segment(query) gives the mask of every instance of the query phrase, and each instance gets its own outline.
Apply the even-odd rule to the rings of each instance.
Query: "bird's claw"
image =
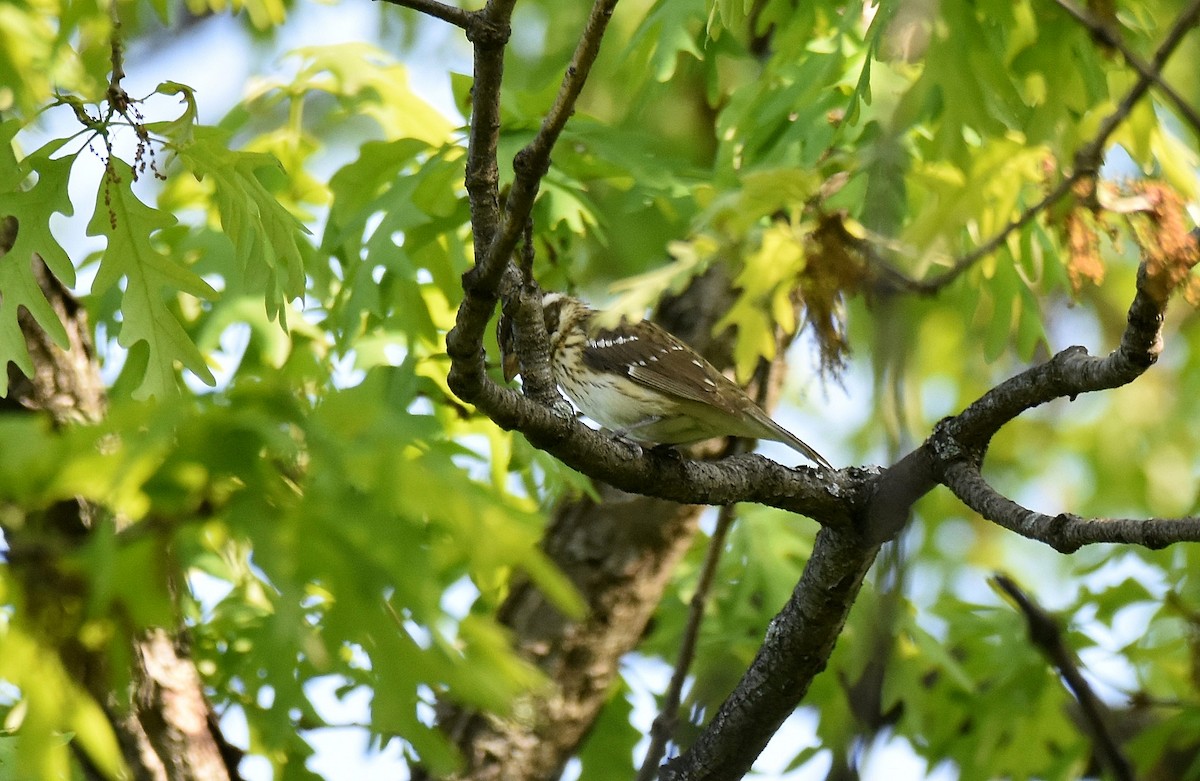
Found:
[[[629,437],[625,431],[621,430],[614,431],[606,429],[601,429],[602,433],[606,433],[615,441],[627,448],[631,452],[630,459],[636,459],[642,457],[645,451],[641,444]]]

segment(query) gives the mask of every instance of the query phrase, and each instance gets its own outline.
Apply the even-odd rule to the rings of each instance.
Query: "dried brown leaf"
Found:
[[[1066,228],[1069,254],[1067,264],[1067,271],[1072,290],[1075,295],[1079,294],[1085,281],[1098,285],[1102,283],[1105,275],[1105,267],[1099,251],[1100,241],[1095,219],[1088,210],[1075,208],[1066,216]]]
[[[1169,186],[1160,182],[1141,182],[1132,189],[1147,200],[1150,208],[1141,219],[1133,221],[1134,233],[1142,252],[1146,267],[1147,291],[1159,301],[1164,302],[1174,290],[1188,281],[1190,271],[1200,260],[1200,247],[1185,225],[1185,212],[1182,198]]]
[[[816,229],[806,238],[806,264],[798,282],[798,293],[805,304],[806,318],[813,328],[819,347],[822,371],[837,376],[843,368],[850,349],[846,329],[843,301],[846,296],[858,293],[867,278],[867,269],[856,248],[857,243],[845,224],[845,215],[841,213],[820,215]]]

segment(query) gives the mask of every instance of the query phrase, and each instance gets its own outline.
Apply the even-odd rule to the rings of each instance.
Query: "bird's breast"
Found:
[[[677,412],[677,405],[671,399],[648,389],[617,373],[595,371],[584,364],[581,353],[583,345],[574,346],[566,341],[555,353],[552,360],[552,368],[556,380],[566,394],[585,415],[606,428],[617,430],[627,429],[655,416],[671,416]]]

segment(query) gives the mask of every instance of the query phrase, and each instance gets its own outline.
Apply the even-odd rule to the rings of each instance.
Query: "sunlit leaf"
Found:
[[[104,236],[108,241],[94,284],[94,290],[100,294],[123,280],[123,323],[118,337],[120,344],[130,349],[140,341],[148,352],[145,373],[133,394],[139,398],[153,396],[163,398],[174,393],[176,386],[175,360],[211,386],[215,380],[204,359],[168,305],[167,296],[182,293],[202,299],[214,299],[218,294],[207,282],[160,251],[153,243],[153,234],[175,224],[175,217],[147,207],[132,191],[133,171],[128,165],[114,159],[98,190],[95,214],[88,226],[89,235]]]

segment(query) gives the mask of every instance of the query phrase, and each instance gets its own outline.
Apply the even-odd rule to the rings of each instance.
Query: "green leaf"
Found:
[[[132,191],[133,171],[126,163],[115,158],[110,161],[110,171],[99,187],[95,213],[88,226],[88,235],[105,237],[109,240],[93,285],[93,292],[99,296],[125,278],[122,311],[122,324],[117,342],[128,349],[141,342],[147,351],[147,365],[133,392],[135,398],[164,397],[174,394],[176,387],[175,360],[210,386],[216,382],[204,359],[168,305],[167,296],[182,292],[201,299],[214,300],[218,294],[207,282],[157,249],[151,240],[154,234],[175,224],[175,216],[151,208],[136,197]]]
[[[334,199],[321,247],[342,265],[343,283],[335,289],[336,298],[329,303],[330,322],[338,336],[339,345],[348,345],[362,326],[364,315],[413,340],[440,348],[441,338],[436,318],[438,292],[453,301],[462,293],[459,275],[466,265],[465,246],[456,238],[470,219],[466,202],[459,190],[465,162],[460,148],[451,145],[434,150],[413,138],[363,144],[359,158],[338,171],[329,182]],[[420,279],[427,272],[436,288]]]
[[[680,55],[686,54],[697,60],[704,59],[697,40],[704,23],[704,17],[698,5],[674,0],[657,0],[648,12],[631,38],[620,60],[627,62],[630,71],[638,76],[648,74],[661,83],[668,82],[675,74]]]
[[[283,174],[279,161],[267,154],[229,150],[225,133],[215,128],[200,126],[195,128],[195,140],[177,147],[180,159],[198,180],[208,179],[213,189],[213,200],[223,228],[232,243],[248,290],[263,293],[268,315],[273,319],[282,314],[285,300],[302,298],[305,288],[305,276],[298,240],[308,230],[276,200],[264,184],[263,178],[269,173]]]
[[[640,732],[629,723],[633,708],[629,700],[629,687],[619,678],[609,695],[608,699],[591,729],[579,753],[582,769],[580,778],[589,781],[625,781],[633,775],[632,761],[633,751],[641,737]]]
[[[301,59],[301,66],[289,91],[304,90],[326,92],[340,98],[346,108],[374,118],[389,138],[415,138],[437,147],[447,141],[453,126],[449,120],[409,88],[408,70],[378,48],[361,43],[340,44],[299,48],[290,54],[291,59]]]
[[[112,614],[128,618],[137,629],[174,626],[176,615],[169,585],[171,560],[164,549],[161,539],[149,536],[126,542],[118,541],[109,523],[94,533],[79,559],[79,566],[87,571],[89,578],[96,586],[89,595],[88,611],[97,616]]]
[[[193,14],[200,16],[209,13],[223,13],[231,9],[236,12],[245,9],[252,25],[259,30],[265,30],[282,24],[286,18],[286,7],[283,0],[186,0],[187,7]]]
[[[40,257],[63,285],[70,286],[75,283],[75,270],[69,258],[50,230],[50,219],[56,212],[68,216],[74,213],[68,190],[69,175],[75,159],[72,155],[53,160],[49,155],[60,145],[52,142],[17,164],[10,142],[20,124],[10,120],[0,127],[0,181],[6,188],[0,195],[0,215],[14,218],[17,223],[16,239],[8,253],[0,258],[0,348],[0,367],[11,361],[27,376],[33,375],[33,368],[18,319],[19,309],[24,308],[60,347],[68,347],[68,338],[65,328],[43,293],[34,272],[34,257]],[[7,392],[8,372],[0,372],[0,396]],[[21,190],[23,182],[30,173],[36,176],[36,182],[27,190]]]
[[[381,208],[380,198],[394,183],[400,171],[415,161],[418,154],[429,150],[427,143],[413,139],[400,139],[392,142],[369,141],[362,145],[357,159],[337,171],[330,180],[330,188],[334,199],[326,229],[321,244],[322,250],[333,253],[343,251],[348,259],[362,242],[363,234],[370,217]]]
[[[184,105],[184,111],[177,119],[170,121],[148,124],[146,129],[167,137],[176,145],[184,144],[192,141],[197,120],[198,107],[196,101],[194,91],[191,87],[172,81],[166,81],[157,86],[155,93],[165,95],[181,95],[181,101]]]
[[[108,719],[96,702],[78,687],[63,668],[58,653],[44,647],[27,634],[11,626],[2,626],[0,630],[0,679],[20,689],[21,704],[10,712],[5,726],[15,730],[17,738],[15,766],[7,777],[44,781],[55,781],[69,777],[70,740],[77,740],[89,759],[108,777],[117,778],[124,772],[122,756]]]
[[[21,191],[19,185],[0,194],[0,215],[9,215],[17,218],[19,223],[17,242],[11,251],[15,257],[31,257],[35,253],[40,255],[52,272],[68,287],[75,285],[75,270],[65,251],[51,233],[50,218],[57,212],[69,217],[75,213],[69,197],[68,186],[70,172],[76,158],[72,155],[54,159],[49,156],[60,145],[52,142],[22,161],[22,169],[34,174],[38,179],[29,190]]]
[[[17,188],[21,183],[25,175],[19,162],[16,157],[16,150],[14,144],[15,136],[23,128],[23,121],[16,119],[8,119],[0,123],[0,192],[8,192]]]

